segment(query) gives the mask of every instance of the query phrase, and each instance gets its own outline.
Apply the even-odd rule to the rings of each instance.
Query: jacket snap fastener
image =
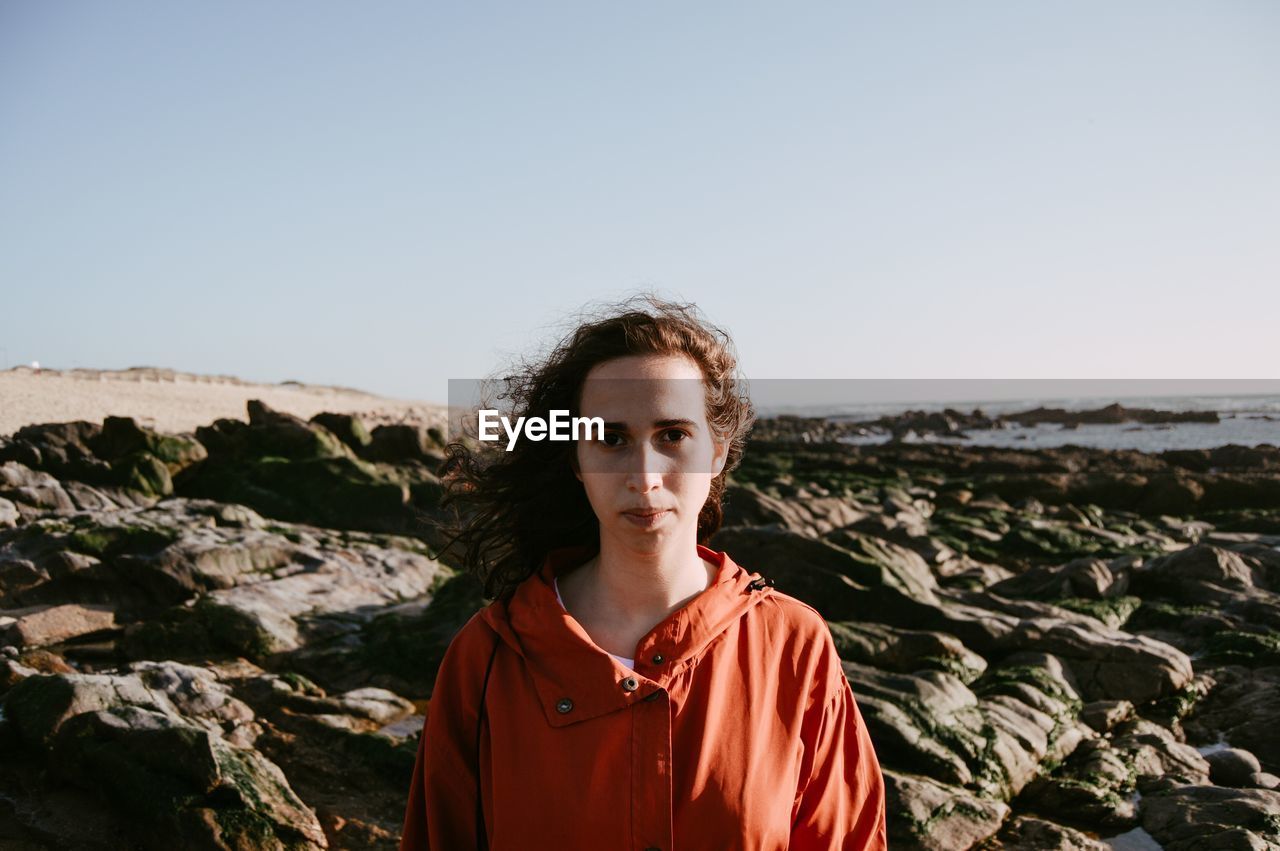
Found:
[[[638,688],[638,681],[633,677],[628,677],[621,681],[621,685],[624,690],[629,692],[634,691]]]
[[[652,664],[661,664],[664,660],[664,655],[660,654],[655,654],[652,658]]]
[[[571,699],[567,698],[563,698],[556,705],[556,709],[560,714],[565,714],[571,711],[573,707],[573,703]]]

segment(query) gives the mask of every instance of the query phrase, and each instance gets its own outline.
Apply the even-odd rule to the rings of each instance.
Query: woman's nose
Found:
[[[667,460],[653,448],[642,444],[629,460],[626,476],[629,488],[643,493],[661,486]]]

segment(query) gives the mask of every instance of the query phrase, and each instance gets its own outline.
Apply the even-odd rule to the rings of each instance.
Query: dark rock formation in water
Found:
[[[865,437],[869,435],[886,435],[895,441],[914,436],[965,438],[968,432],[1006,429],[1016,426],[1058,425],[1065,429],[1075,429],[1083,425],[1115,425],[1128,423],[1163,426],[1186,423],[1216,424],[1222,421],[1216,411],[1171,411],[1141,408],[1130,408],[1114,403],[1101,408],[1080,411],[1043,407],[1000,415],[989,415],[978,409],[965,413],[949,407],[941,411],[909,410],[868,420],[837,419],[788,415],[771,418],[757,427],[757,434],[766,439],[810,443],[831,441],[844,437]]]
[[[1155,455],[1078,449],[1018,451],[931,445],[849,446],[792,418],[763,424],[727,492],[724,527],[708,542],[816,608],[827,620],[886,774],[892,847],[934,849],[1102,849],[1104,839],[1130,833],[1169,849],[1273,847],[1280,842],[1280,485],[1280,449],[1236,447]],[[190,435],[156,435],[126,418],[27,427],[0,442],[0,845],[36,848],[395,848],[419,733],[440,659],[455,631],[485,602],[471,577],[431,557],[438,543],[428,521],[440,495],[441,436],[409,423],[370,429],[350,415],[321,414],[306,422],[254,403],[246,421],[221,420]],[[947,412],[933,426],[971,428],[984,418]]]

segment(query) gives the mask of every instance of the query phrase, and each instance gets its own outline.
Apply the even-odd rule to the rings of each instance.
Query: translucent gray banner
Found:
[[[949,443],[1027,449],[1074,445],[1098,448],[1155,451],[1228,445],[1280,444],[1280,379],[744,379],[728,398],[715,399],[698,378],[595,378],[584,385],[581,399],[546,393],[541,411],[519,406],[530,399],[507,392],[522,389],[493,379],[453,379],[449,380],[450,440],[463,440],[502,451],[516,451],[525,442],[543,444],[528,450],[563,457],[575,456],[585,471],[624,471],[655,463],[676,472],[711,473],[715,456],[703,452],[716,442],[708,412],[726,428],[733,428],[748,410],[735,399],[747,399],[756,419],[750,440],[844,443],[858,445],[892,442]]]

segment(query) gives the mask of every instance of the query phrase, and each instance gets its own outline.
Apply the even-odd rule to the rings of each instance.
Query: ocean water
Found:
[[[964,438],[909,433],[904,442],[988,446],[1004,448],[1052,448],[1070,445],[1104,449],[1128,449],[1155,452],[1176,449],[1201,449],[1229,445],[1255,446],[1267,444],[1280,447],[1280,395],[1262,396],[1220,396],[1033,399],[937,403],[890,403],[802,406],[759,410],[762,417],[778,413],[827,417],[837,421],[860,422],[910,411],[940,411],[949,408],[968,414],[977,408],[988,415],[1017,413],[1040,407],[1080,411],[1098,409],[1116,402],[1127,408],[1145,408],[1167,411],[1216,411],[1222,421],[1216,423],[1082,425],[1070,430],[1054,424],[969,431]],[[889,441],[889,433],[872,429],[863,435],[843,439],[850,444],[876,444]]]

